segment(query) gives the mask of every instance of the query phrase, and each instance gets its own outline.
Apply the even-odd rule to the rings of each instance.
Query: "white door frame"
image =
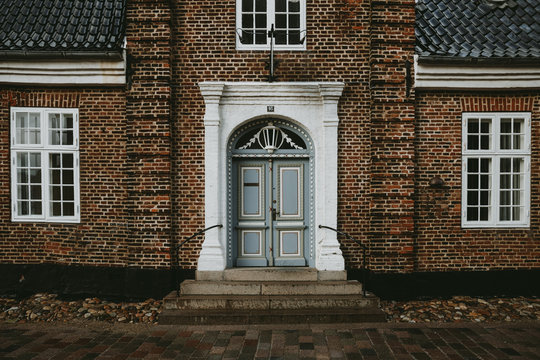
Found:
[[[335,233],[318,228],[318,224],[337,228],[337,134],[339,121],[338,114],[338,102],[343,90],[344,84],[339,82],[288,82],[278,83],[240,82],[200,82],[199,86],[205,102],[205,227],[223,223],[224,229],[215,228],[206,233],[197,266],[198,274],[205,273],[223,272],[227,266],[227,213],[232,210],[227,208],[227,183],[232,180],[227,178],[227,146],[230,136],[241,126],[251,120],[263,117],[279,117],[298,124],[308,132],[314,143],[316,164],[314,177],[315,181],[315,225],[316,268],[320,271],[343,271],[345,267],[343,256]]]

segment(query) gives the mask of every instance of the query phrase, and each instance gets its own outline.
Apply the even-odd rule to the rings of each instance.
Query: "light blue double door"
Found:
[[[249,266],[306,266],[308,262],[309,248],[308,244],[309,210],[308,204],[309,188],[305,183],[308,176],[308,161],[301,159],[287,160],[274,158],[251,161],[243,160],[235,161],[236,178],[233,192],[236,196],[235,207],[233,211],[236,215],[234,219],[235,225],[233,249],[236,255],[235,265],[240,267]]]

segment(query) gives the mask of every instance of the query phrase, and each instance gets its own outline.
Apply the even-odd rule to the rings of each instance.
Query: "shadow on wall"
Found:
[[[0,296],[25,297],[38,292],[54,293],[66,297],[98,297],[109,300],[135,301],[149,298],[160,299],[174,289],[174,274],[168,269],[147,269],[124,267],[104,267],[74,266],[51,264],[31,264],[27,265],[9,264],[0,264]],[[194,270],[187,270],[179,269],[178,280],[193,279],[195,274]]]

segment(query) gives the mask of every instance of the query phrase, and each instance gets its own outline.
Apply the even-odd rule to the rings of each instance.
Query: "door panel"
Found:
[[[236,242],[236,266],[306,266],[307,241],[306,237],[309,217],[306,211],[306,188],[304,181],[307,168],[307,160],[264,159],[259,161],[241,161],[235,162],[237,180],[233,181],[236,198],[235,234]]]

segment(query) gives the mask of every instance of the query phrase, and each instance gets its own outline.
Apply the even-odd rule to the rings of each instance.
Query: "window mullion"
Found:
[[[497,155],[492,155],[492,173],[493,171],[492,180],[492,193],[491,197],[492,205],[491,204],[492,210],[492,219],[491,221],[493,226],[497,226],[500,221],[499,216],[500,218],[500,157]]]

